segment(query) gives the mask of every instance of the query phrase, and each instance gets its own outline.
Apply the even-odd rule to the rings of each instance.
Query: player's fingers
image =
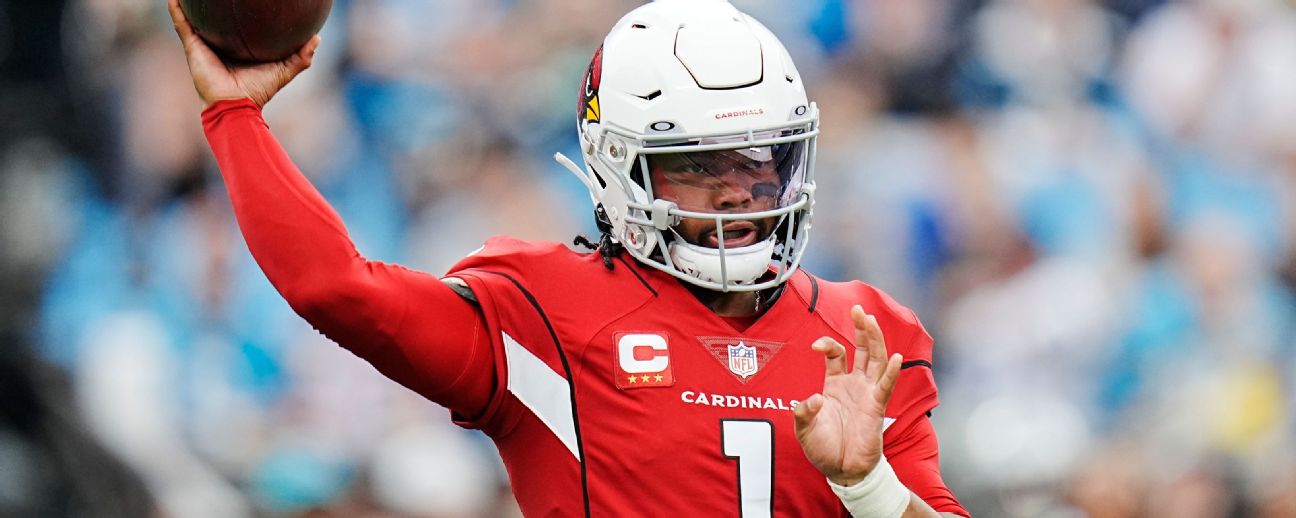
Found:
[[[192,39],[195,35],[191,26],[178,0],[168,0],[168,10],[173,23],[173,27],[187,51],[191,44]]]
[[[879,402],[885,407],[891,396],[896,385],[903,361],[902,356],[898,353],[891,356],[887,362],[885,370],[882,373],[878,382],[878,393]]]
[[[854,368],[876,379],[883,367],[886,360],[886,349],[884,340],[875,316],[866,313],[861,306],[857,305],[851,308],[851,315],[856,331],[856,351],[863,354],[857,354],[854,363]]]
[[[856,305],[851,308],[850,313],[855,329],[855,355],[852,364],[853,371],[864,372],[870,360],[868,336],[864,329],[865,321],[867,315],[860,305]]]
[[[867,345],[867,353],[869,357],[865,374],[875,380],[881,375],[887,364],[887,349],[884,336],[874,315],[865,315],[856,320],[862,329]]]
[[[181,24],[187,20],[187,19],[179,3],[179,0],[167,0],[167,5],[169,14],[174,26],[178,29]]]
[[[845,347],[830,337],[823,337],[812,343],[812,349],[825,355],[826,365],[826,375],[831,376],[845,373],[847,368],[846,361],[846,351]]]
[[[820,394],[814,394],[797,405],[794,410],[796,430],[800,431],[809,428],[815,417],[823,407],[823,396]]]
[[[212,51],[196,32],[188,20],[179,0],[168,0],[168,8],[173,22],[173,26],[183,46],[187,59],[190,64],[191,71],[198,71],[194,69],[215,69],[221,64],[220,60]]]

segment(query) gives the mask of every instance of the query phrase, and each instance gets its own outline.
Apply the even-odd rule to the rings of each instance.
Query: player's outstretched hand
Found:
[[[218,101],[249,98],[263,107],[273,96],[301,72],[310,66],[320,41],[320,35],[314,36],[295,53],[282,61],[244,65],[229,64],[222,61],[195,32],[179,4],[179,0],[168,0],[168,6],[175,30],[183,44],[194,85],[205,108]]]
[[[902,359],[898,353],[888,358],[883,334],[874,316],[866,314],[860,306],[853,306],[851,314],[856,330],[854,365],[847,365],[846,347],[829,337],[820,338],[812,345],[813,349],[825,355],[827,368],[823,392],[811,396],[797,406],[794,413],[796,433],[805,454],[812,464],[835,483],[849,487],[863,479],[878,463],[882,453],[882,435],[884,411],[898,378]]]

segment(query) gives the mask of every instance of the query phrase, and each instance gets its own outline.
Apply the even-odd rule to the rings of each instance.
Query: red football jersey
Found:
[[[520,504],[527,516],[830,516],[846,514],[822,477],[805,459],[794,436],[791,410],[796,402],[823,387],[824,359],[808,347],[823,334],[849,344],[854,334],[848,310],[856,303],[877,316],[891,350],[907,358],[887,413],[891,424],[884,434],[885,453],[903,483],[937,510],[967,515],[941,480],[934,431],[925,413],[938,403],[930,368],[931,340],[911,312],[864,283],[828,283],[799,272],[765,314],[747,329],[738,330],[703,306],[677,279],[621,256],[609,271],[598,255],[575,253],[560,245],[496,239],[449,273],[470,285],[481,307],[469,304],[438,278],[395,265],[367,260],[355,249],[340,218],[295,167],[269,131],[255,102],[219,101],[203,113],[204,124],[247,244],[262,270],[293,309],[324,334],[371,363],[385,375],[436,402],[463,413],[478,413],[460,423],[484,429],[498,443]]]
[[[675,278],[622,256],[609,271],[598,254],[578,254],[563,246],[497,238],[453,268],[447,276],[464,280],[476,295],[494,342],[497,387],[484,415],[459,420],[462,425],[483,429],[498,445],[522,511],[528,516],[849,516],[820,474],[806,459],[794,434],[793,406],[823,387],[826,361],[809,344],[823,335],[849,345],[855,336],[848,309],[858,303],[877,318],[891,353],[900,352],[906,361],[886,414],[885,451],[903,482],[940,511],[967,514],[940,481],[935,465],[905,466],[902,429],[930,427],[926,415],[938,402],[930,366],[932,341],[913,314],[876,289],[861,283],[830,283],[799,272],[764,315],[746,330],[739,330],[707,308]],[[914,459],[917,465],[934,461],[934,452]]]

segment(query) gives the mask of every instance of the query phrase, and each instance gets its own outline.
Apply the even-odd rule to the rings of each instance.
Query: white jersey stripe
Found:
[[[544,362],[506,333],[502,333],[506,355],[508,374],[507,389],[522,403],[531,410],[536,417],[551,430],[579,462],[580,458],[572,409],[571,390],[569,382],[553,370]]]

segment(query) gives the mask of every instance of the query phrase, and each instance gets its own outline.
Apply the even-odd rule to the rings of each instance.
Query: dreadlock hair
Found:
[[[614,241],[611,232],[611,225],[603,208],[600,204],[595,210],[595,219],[600,235],[597,245],[584,235],[577,235],[573,241],[574,245],[583,247],[592,251],[598,251],[602,256],[604,266],[609,270],[614,270],[614,258],[620,254],[623,249],[622,245]]]

